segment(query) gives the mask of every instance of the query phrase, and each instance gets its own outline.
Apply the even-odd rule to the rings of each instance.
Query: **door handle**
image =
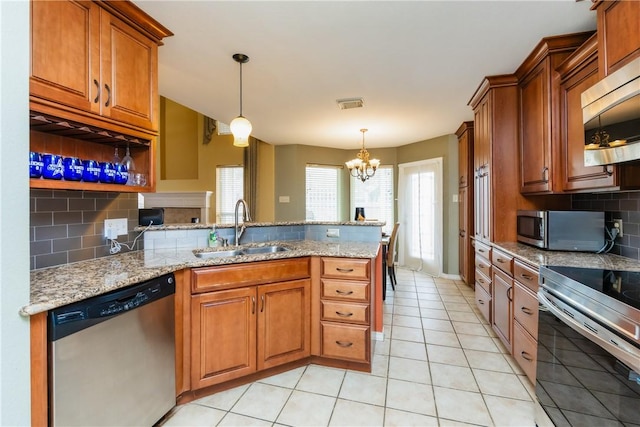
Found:
[[[545,166],[542,170],[542,181],[544,182],[548,182],[548,174],[549,168]]]
[[[255,314],[256,302],[255,297],[252,297],[252,305],[251,314]]]
[[[260,312],[262,313],[264,311],[265,303],[265,298],[263,294],[261,297],[261,307]]]
[[[99,82],[95,79],[93,81],[96,86],[97,90],[97,93],[95,98],[93,102],[96,103],[98,103],[100,96],[100,86]]]
[[[343,268],[337,267],[336,270],[342,273],[349,273],[354,271],[354,269],[352,268]]]
[[[111,95],[111,90],[109,86],[110,85],[105,84],[105,88],[107,92],[107,99],[105,103],[105,107],[108,107],[110,103]]]

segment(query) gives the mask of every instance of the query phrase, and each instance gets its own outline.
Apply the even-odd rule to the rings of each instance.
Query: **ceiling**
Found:
[[[233,53],[245,53],[251,60],[243,66],[243,113],[253,124],[253,136],[271,144],[301,144],[349,149],[358,148],[362,138],[360,128],[367,128],[366,148],[399,146],[455,132],[461,122],[474,119],[468,101],[485,75],[513,73],[542,37],[596,29],[596,18],[589,1],[560,0],[507,1],[178,1],[135,0],[136,4],[173,32],[175,36],[165,39],[159,53],[159,76],[160,94],[225,123],[239,115],[239,65],[232,58]],[[364,108],[340,110],[335,100],[355,97],[364,98]]]

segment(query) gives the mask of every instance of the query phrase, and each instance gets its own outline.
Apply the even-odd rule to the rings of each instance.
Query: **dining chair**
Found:
[[[400,224],[398,221],[394,225],[389,241],[387,252],[386,266],[387,270],[386,274],[388,274],[391,284],[393,290],[395,290],[395,286],[397,283],[395,272],[395,264],[394,266],[396,250],[395,249],[397,238],[398,229]]]

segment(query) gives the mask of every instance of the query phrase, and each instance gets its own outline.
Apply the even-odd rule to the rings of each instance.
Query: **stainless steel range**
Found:
[[[540,285],[538,296],[540,303],[536,384],[537,399],[548,417],[541,413],[535,415],[538,426],[548,424],[549,419],[557,426],[621,426],[640,425],[640,303],[640,272],[620,271],[575,267],[550,267],[540,267]]]

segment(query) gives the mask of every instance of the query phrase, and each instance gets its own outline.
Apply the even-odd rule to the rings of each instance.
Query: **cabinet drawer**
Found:
[[[491,271],[491,266],[490,262],[481,256],[478,256],[476,253],[475,260],[475,264],[476,270],[481,272],[483,274],[488,278],[492,278]]]
[[[321,279],[321,298],[336,299],[351,301],[362,301],[364,302],[369,301],[370,283],[341,280],[335,280]]]
[[[514,285],[514,317],[533,337],[537,339],[538,321],[538,308],[539,306],[537,296],[529,291],[527,288],[516,282]]]
[[[331,301],[321,301],[322,309],[322,320],[354,323],[369,324],[369,304],[350,304]]]
[[[491,258],[492,247],[491,249],[491,247],[476,240],[474,245],[475,251],[476,254],[488,260],[492,259]]]
[[[308,278],[310,274],[310,263],[309,258],[295,258],[288,259],[219,266],[192,269],[192,291],[196,293],[264,284]]]
[[[514,321],[513,351],[513,356],[519,365],[525,373],[532,384],[535,384],[537,357],[537,341],[520,325],[518,321]]]
[[[476,304],[486,321],[490,323],[491,319],[491,297],[481,286],[475,286],[475,296]]]
[[[538,289],[538,285],[539,275],[538,269],[531,267],[516,259],[514,262],[514,279],[528,288],[534,293],[537,293]]]
[[[340,278],[362,280],[370,280],[370,259],[351,259],[323,257],[321,260],[322,267],[321,272],[322,277],[331,278]]]
[[[351,325],[328,323],[321,323],[322,333],[322,343],[321,356],[363,362],[368,362],[370,353],[369,349],[370,343],[370,328],[366,326]]]
[[[494,248],[493,247],[492,256],[492,262],[494,266],[496,266],[511,276],[513,275],[513,264],[514,260],[513,256],[507,254]]]
[[[491,280],[483,274],[480,270],[476,269],[475,280],[478,285],[484,288],[484,291],[489,295],[491,295]]]

